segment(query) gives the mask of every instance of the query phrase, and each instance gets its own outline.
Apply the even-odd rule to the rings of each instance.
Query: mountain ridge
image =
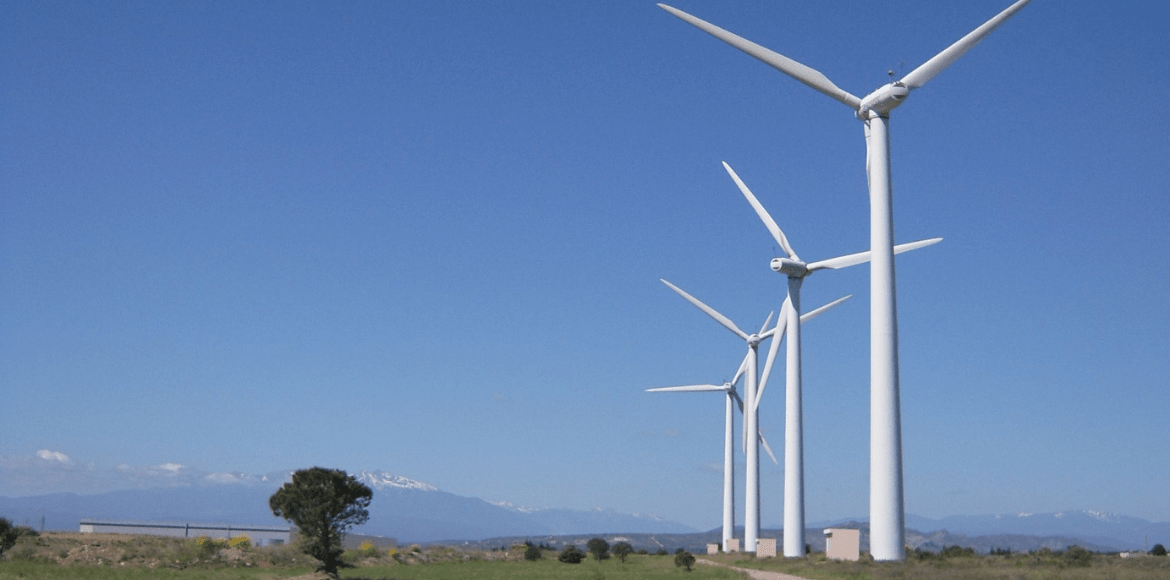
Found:
[[[375,490],[368,523],[353,529],[356,534],[391,537],[410,543],[474,543],[509,538],[544,538],[614,534],[703,538],[709,533],[650,514],[628,514],[609,509],[532,508],[503,501],[494,502],[452,494],[420,481],[381,470],[361,470],[353,476]],[[271,525],[288,525],[271,514],[266,500],[280,485],[291,480],[293,469],[262,474],[224,473],[195,476],[168,486],[121,490],[89,495],[63,493],[18,497],[0,497],[0,515],[17,523],[54,529],[75,530],[82,518]],[[1024,551],[1046,547],[1053,549],[1074,543],[1097,550],[1147,549],[1153,543],[1170,543],[1170,522],[1154,523],[1139,518],[1092,510],[1066,510],[1062,512],[966,515],[929,518],[907,514],[908,541],[912,547],[941,547],[940,542],[985,550],[998,547]],[[811,523],[806,533],[814,546],[824,543],[818,535],[824,527],[866,527],[864,517]]]

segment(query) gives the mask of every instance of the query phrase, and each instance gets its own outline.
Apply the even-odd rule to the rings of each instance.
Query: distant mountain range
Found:
[[[608,510],[532,509],[451,494],[419,481],[381,471],[363,471],[353,475],[375,491],[368,523],[353,530],[357,534],[397,538],[401,543],[455,542],[496,547],[524,539],[555,546],[583,542],[594,535],[620,537],[639,548],[697,548],[719,540],[719,529],[704,531],[649,515],[629,514]],[[18,524],[47,529],[76,530],[81,518],[256,525],[288,525],[271,514],[267,502],[272,493],[292,476],[290,471],[257,476],[232,474],[196,485],[117,491],[93,495],[58,494],[0,499],[0,515]],[[972,547],[981,552],[996,548],[1024,552],[1042,548],[1059,549],[1075,544],[1096,551],[1143,550],[1156,543],[1170,544],[1170,522],[1154,523],[1137,518],[1090,511],[1068,511],[1059,513],[967,516],[932,519],[907,515],[907,542],[913,547],[935,551],[949,545]],[[868,545],[868,526],[861,520],[812,523],[804,536],[813,549],[824,549],[823,527],[861,528],[863,549]],[[760,537],[780,537],[780,530],[764,530]]]
[[[450,494],[427,484],[381,471],[363,471],[353,475],[375,491],[368,523],[352,530],[360,534],[391,537],[413,543],[484,539],[488,537],[587,534],[603,530],[636,533],[692,533],[695,528],[649,515],[627,514],[609,510],[534,509]],[[183,486],[117,491],[93,495],[59,494],[12,498],[0,497],[0,515],[18,524],[47,529],[76,530],[81,518],[99,519],[225,523],[244,525],[288,525],[285,521],[274,517],[268,507],[268,497],[292,476],[289,470],[255,477],[237,473],[214,482]]]

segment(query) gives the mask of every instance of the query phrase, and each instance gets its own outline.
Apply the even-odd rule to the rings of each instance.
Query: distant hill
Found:
[[[447,493],[424,483],[380,471],[363,471],[353,475],[375,490],[368,523],[355,529],[355,533],[396,538],[401,542],[430,542],[483,539],[489,537],[555,535],[620,530],[649,533],[694,532],[693,528],[651,516],[625,514],[607,510],[525,509]],[[292,471],[256,477],[241,476],[228,483],[214,483],[136,490],[124,490],[93,495],[59,494],[13,498],[0,497],[0,515],[17,523],[39,528],[43,521],[45,529],[76,530],[81,518],[270,525],[288,525],[271,514],[267,502],[272,493],[290,478]]]
[[[906,514],[907,544],[929,550],[936,550],[947,545],[970,547],[984,553],[994,548],[1008,548],[1020,553],[1043,548],[1062,549],[1070,545],[1076,545],[1096,551],[1148,550],[1153,544],[1170,542],[1170,522],[1154,523],[1143,519],[1089,510],[1070,510],[1061,512],[1038,514],[1031,513],[964,516],[949,516],[940,520]],[[840,527],[868,528],[854,521],[842,526],[837,526],[842,522],[821,522],[817,527]],[[868,535],[863,530],[862,543],[867,543]]]
[[[1020,535],[1037,536],[1064,536],[1077,538],[1121,550],[1132,549],[1149,549],[1149,545],[1170,542],[1170,522],[1154,523],[1138,518],[1088,510],[1070,510],[1056,513],[1028,513],[967,516],[951,516],[935,520],[924,518],[908,518],[907,525],[920,529],[941,530],[972,536]]]
[[[352,530],[358,534],[396,538],[401,543],[459,543],[490,548],[526,540],[556,546],[584,542],[593,537],[621,537],[633,545],[649,549],[701,548],[708,543],[719,543],[720,529],[701,531],[650,515],[621,513],[610,510],[532,509],[447,493],[425,483],[381,471],[364,471],[353,474],[375,491],[368,524]],[[12,498],[0,496],[0,515],[20,524],[44,529],[76,530],[81,518],[265,525],[288,525],[271,514],[266,503],[273,492],[291,477],[292,470],[257,476],[238,474],[183,486],[119,491],[93,495],[59,494]],[[1042,548],[1061,549],[1074,544],[1096,551],[1145,550],[1155,543],[1170,545],[1170,522],[1154,523],[1138,518],[1080,510],[1043,514],[954,516],[935,520],[907,514],[907,542],[913,547],[934,551],[953,544],[986,552],[994,548],[1025,552]],[[811,523],[804,540],[818,551],[824,548],[824,527],[849,527],[862,530],[862,549],[868,547],[868,525],[862,520]],[[761,537],[782,537],[779,529],[762,530]]]
[[[652,553],[660,549],[670,552],[683,548],[696,553],[703,553],[707,544],[718,544],[721,540],[721,529],[717,528],[704,532],[681,534],[652,534],[608,533],[549,536],[508,536],[458,543],[464,547],[485,550],[503,547],[527,541],[539,545],[545,545],[559,550],[569,544],[583,548],[590,538],[599,537],[612,544],[618,541],[628,542],[636,549],[644,549]],[[1097,552],[1110,552],[1119,550],[1110,546],[1093,543],[1079,538],[1052,536],[1003,535],[970,537],[940,530],[924,533],[908,528],[906,538],[910,547],[936,553],[948,546],[969,547],[984,555],[994,549],[1008,549],[1015,553],[1024,553],[1041,549],[1062,550],[1075,545]],[[822,528],[810,528],[805,530],[805,542],[814,551],[824,551],[826,543]],[[869,524],[862,522],[842,522],[834,526],[861,530],[861,550],[869,550]],[[783,529],[761,529],[760,538],[774,538],[781,545]],[[743,538],[743,528],[739,527],[735,536]]]

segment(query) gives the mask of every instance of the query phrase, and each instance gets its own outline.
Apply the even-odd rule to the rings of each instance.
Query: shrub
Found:
[[[232,548],[236,548],[245,549],[251,547],[250,537],[246,536],[237,536],[228,540],[227,545]]]
[[[1163,544],[1159,543],[1154,545],[1149,554],[1156,556],[1167,556],[1167,550]]]
[[[209,559],[217,555],[219,550],[226,545],[225,541],[212,538],[205,536],[200,536],[195,539],[195,545],[197,546],[198,558],[203,559]]]
[[[542,553],[541,549],[537,547],[532,545],[528,545],[525,550],[524,555],[525,560],[530,561],[536,561],[542,559]]]
[[[957,545],[945,546],[939,554],[943,557],[971,557],[975,556],[975,550],[969,547],[965,548]]]
[[[679,549],[675,555],[674,562],[677,567],[684,567],[688,573],[691,569],[696,560],[694,555],[683,549]]]
[[[611,551],[615,555],[624,563],[627,556],[633,552],[632,546],[626,542],[622,541],[614,544]]]
[[[598,538],[592,538],[587,543],[587,548],[597,561],[601,561],[609,558],[609,544],[604,539]]]
[[[11,521],[6,518],[0,517],[0,556],[14,545],[21,534],[19,530],[11,525]]]
[[[585,553],[583,552],[575,546],[569,545],[564,548],[558,557],[558,561],[563,563],[578,564],[585,558]]]
[[[1080,567],[1087,567],[1091,565],[1092,553],[1088,550],[1079,546],[1074,546],[1069,547],[1065,552],[1063,556],[1063,562],[1069,566]]]

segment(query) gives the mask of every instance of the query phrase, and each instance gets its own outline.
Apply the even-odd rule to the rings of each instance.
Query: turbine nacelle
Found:
[[[771,259],[771,269],[779,273],[794,278],[802,278],[810,272],[807,264],[800,261],[780,257]]]
[[[857,110],[858,119],[867,120],[871,112],[881,116],[886,116],[892,110],[902,104],[910,93],[910,89],[899,81],[884,86],[863,98]]]

